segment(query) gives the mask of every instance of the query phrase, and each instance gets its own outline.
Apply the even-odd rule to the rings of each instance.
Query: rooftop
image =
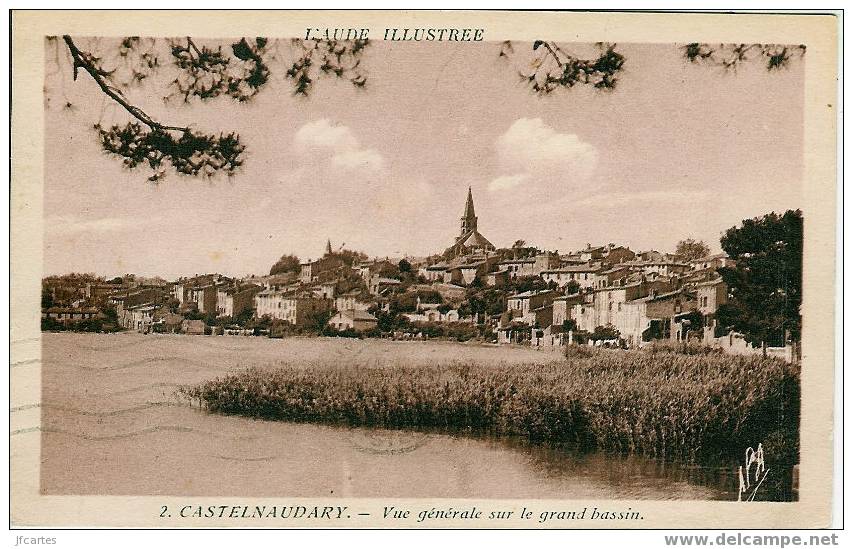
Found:
[[[543,274],[556,274],[563,273],[586,272],[596,272],[600,270],[600,266],[586,265],[575,265],[571,266],[562,267],[557,269],[546,270],[541,273]]]
[[[690,296],[682,288],[677,290],[665,293],[657,294],[651,294],[648,296],[629,301],[629,303],[654,302],[653,301],[663,300],[675,297],[681,295]]]
[[[513,295],[509,296],[508,295],[508,299],[517,299],[521,298],[522,299],[532,297],[539,295],[553,293],[553,290],[547,289],[543,290],[532,290]]]

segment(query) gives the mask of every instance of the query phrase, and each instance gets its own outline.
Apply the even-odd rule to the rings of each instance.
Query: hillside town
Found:
[[[443,252],[429,257],[369,258],[361,252],[336,248],[327,240],[322,257],[299,262],[294,256],[285,256],[268,275],[234,278],[214,273],[183,277],[173,281],[129,275],[108,279],[87,275],[54,276],[43,279],[42,330],[121,331],[280,337],[299,335],[469,340],[557,349],[574,343],[637,348],[657,340],[692,341],[734,349],[748,350],[747,344],[734,333],[724,333],[714,317],[719,307],[727,302],[728,290],[717,270],[733,264],[724,254],[689,258],[653,250],[636,251],[615,243],[591,244],[572,252],[542,250],[519,241],[509,248],[497,248],[479,231],[472,193],[469,187],[457,236]]]

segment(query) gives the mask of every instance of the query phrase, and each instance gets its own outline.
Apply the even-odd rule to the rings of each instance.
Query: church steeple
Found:
[[[326,255],[331,255],[332,253],[332,248],[331,244],[330,239],[327,239],[326,249],[325,251]]]
[[[460,236],[464,235],[471,230],[477,231],[477,217],[475,213],[472,195],[471,187],[469,186],[464,212],[461,221],[461,231]]]

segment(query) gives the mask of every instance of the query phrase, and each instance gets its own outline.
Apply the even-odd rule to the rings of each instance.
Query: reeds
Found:
[[[799,367],[770,357],[690,354],[658,349],[654,352],[600,350],[545,365],[497,365],[451,364],[427,366],[367,366],[352,364],[269,370],[251,369],[180,390],[181,394],[213,412],[276,420],[414,429],[465,430],[486,434],[527,437],[530,441],[575,444],[580,448],[632,453],[668,458],[692,460],[705,457],[739,459],[746,447],[783,436],[777,451],[796,463],[800,399]]]

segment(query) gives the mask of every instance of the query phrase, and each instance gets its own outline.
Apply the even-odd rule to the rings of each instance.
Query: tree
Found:
[[[570,295],[578,293],[581,289],[579,282],[575,280],[571,280],[565,285],[564,290],[566,295]]]
[[[596,326],[593,333],[590,337],[593,341],[602,340],[607,340],[618,339],[621,333],[611,324],[604,326]]]
[[[475,314],[487,317],[499,314],[505,310],[506,302],[506,293],[500,290],[492,288],[469,288],[466,294],[465,301],[458,307],[459,317],[469,317]]]
[[[397,278],[401,276],[401,272],[397,266],[390,262],[381,264],[376,274],[383,278]]]
[[[297,256],[290,254],[285,254],[272,266],[269,272],[270,275],[274,275],[288,273],[298,273],[300,270],[300,261]]]
[[[711,45],[703,43],[690,43],[682,47],[685,58],[693,63],[702,63],[717,66],[727,70],[735,70],[744,63],[758,61],[763,61],[767,71],[779,70],[788,66],[791,60],[796,57],[803,57],[806,51],[806,46],[801,44],[796,46],[773,44],[727,44]]]
[[[368,256],[363,252],[342,248],[330,255],[340,258],[344,263],[346,265],[350,267],[357,263],[368,260]]]
[[[588,56],[571,51],[576,45],[560,45],[553,41],[535,40],[530,51],[525,47],[518,48],[510,41],[502,42],[498,56],[506,60],[520,57],[517,72],[521,81],[537,95],[546,96],[560,89],[571,89],[577,86],[589,86],[595,89],[610,92],[615,89],[627,60],[623,54],[618,52],[616,44],[600,43],[596,45],[598,50],[596,54]],[[726,44],[712,45],[704,43],[688,43],[679,47],[685,60],[693,63],[720,67],[727,71],[734,71],[743,64],[763,62],[767,71],[779,70],[787,67],[793,58],[802,58],[806,50],[806,45],[754,44]]]
[[[318,310],[308,313],[306,320],[306,329],[313,333],[322,333],[328,322],[333,315],[332,310]]]
[[[548,283],[545,282],[541,277],[534,275],[527,276],[520,276],[509,281],[505,287],[508,292],[519,293],[531,291],[539,291],[549,289]]]
[[[717,310],[717,321],[722,327],[742,333],[752,344],[783,344],[787,335],[791,340],[799,341],[801,329],[800,307],[802,302],[803,220],[801,210],[790,210],[781,215],[774,213],[743,221],[740,227],[729,228],[721,239],[722,248],[735,262],[735,267],[718,269],[729,290],[729,301]]]
[[[406,259],[404,258],[399,261],[398,265],[398,269],[400,273],[410,273],[412,270],[412,266],[410,262]]]
[[[710,248],[702,241],[697,241],[691,238],[681,240],[676,244],[675,255],[680,261],[690,261],[706,257],[710,252]]]
[[[54,306],[54,301],[52,293],[49,290],[43,289],[41,296],[41,308],[46,309]]]

